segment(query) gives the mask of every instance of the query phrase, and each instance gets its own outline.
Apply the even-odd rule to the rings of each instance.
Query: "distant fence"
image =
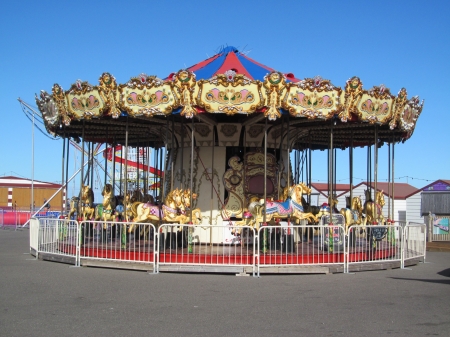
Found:
[[[262,226],[258,229],[246,226],[213,226],[164,224],[158,227],[149,223],[138,223],[94,221],[80,222],[63,219],[33,218],[30,222],[30,251],[45,259],[80,265],[146,270],[155,273],[162,271],[189,272],[209,272],[247,274],[258,276],[262,273],[315,273],[344,272],[381,269],[399,267],[425,261],[426,235],[426,225],[414,223],[364,226],[351,226],[347,230],[341,225],[296,225]],[[213,243],[211,237],[220,237],[224,232],[233,233],[235,240],[224,239],[222,243]]]
[[[29,210],[16,209],[12,209],[9,207],[7,208],[0,209],[0,226],[15,226],[17,227],[22,226],[30,220],[31,215],[33,215],[37,218],[58,218],[62,212],[54,211],[41,211],[36,214],[28,209]]]

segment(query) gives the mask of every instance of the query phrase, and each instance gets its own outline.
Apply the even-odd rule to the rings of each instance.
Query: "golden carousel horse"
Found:
[[[263,222],[264,216],[264,205],[266,210],[266,222],[270,222],[273,218],[282,219],[293,218],[297,224],[301,220],[305,219],[305,220],[317,222],[317,217],[311,213],[306,213],[302,205],[302,197],[303,193],[309,194],[311,191],[304,183],[291,186],[288,190],[288,194],[289,198],[284,202],[268,201],[264,202],[263,199],[258,202],[251,202],[248,208],[252,215],[255,221],[255,226],[258,231],[259,227],[259,223]]]
[[[202,217],[201,210],[198,208],[191,210],[191,193],[190,189],[186,189],[182,191],[181,192],[181,206],[182,212],[184,211],[189,218],[189,220],[192,214],[192,222],[196,224],[200,224]],[[193,192],[192,196],[192,200],[196,200],[197,198],[197,194]]]
[[[353,197],[351,201],[349,196],[346,196],[346,201],[347,207],[340,210],[340,214],[344,215],[345,223],[346,233],[348,233],[348,228],[353,225],[361,225],[363,216],[362,214],[363,212],[362,202],[360,197]]]
[[[190,193],[177,188],[168,193],[162,206],[149,204],[150,203],[134,202],[131,206],[132,222],[137,223],[152,223],[158,227],[160,220],[165,223],[174,223],[185,224],[189,222],[190,217],[187,213],[187,208],[189,208],[189,201],[186,207],[183,200],[184,199],[183,194],[188,195],[190,201]],[[192,222],[195,224],[199,224],[201,219],[201,213],[199,209],[192,210]],[[128,231],[132,232],[135,226],[131,225]]]
[[[366,216],[364,225],[375,225],[379,223],[383,224],[385,223],[385,219],[382,213],[382,209],[385,204],[384,193],[383,191],[377,191],[376,194],[375,202],[371,199],[371,195],[370,190],[365,190],[366,200],[364,204],[364,209]]]
[[[116,199],[114,195],[114,191],[111,184],[106,184],[102,192],[103,199],[102,203],[96,206],[95,211],[95,220],[111,221],[115,220],[115,214],[114,214],[116,206]],[[106,228],[106,223],[103,227]]]
[[[81,203],[81,218],[84,220],[90,220],[94,218],[95,209],[93,204],[94,202],[94,194],[91,188],[87,185],[83,185],[82,188],[80,201]]]
[[[68,214],[68,218],[70,219],[77,214],[78,214],[78,207],[80,198],[75,196],[70,199],[70,209]]]

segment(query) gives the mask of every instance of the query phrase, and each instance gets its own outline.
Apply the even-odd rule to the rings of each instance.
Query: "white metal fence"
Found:
[[[344,248],[346,239],[344,233],[344,229],[341,225],[321,226],[316,227],[305,225],[289,225],[283,222],[280,226],[263,226],[258,230],[257,268],[259,277],[262,268],[265,272],[278,273],[294,273],[299,271],[297,267],[302,266],[304,272],[310,273],[321,272],[325,270],[324,266],[332,265],[338,268],[344,268],[345,260]]]
[[[68,220],[34,218],[30,223],[30,250],[49,259],[61,260],[77,265],[87,265],[147,270],[157,273],[161,271],[196,272],[213,272],[247,274],[260,276],[260,272],[271,273],[313,273],[330,272],[346,272],[350,270],[366,270],[380,263],[388,264],[392,263],[404,268],[406,261],[413,259],[425,259],[426,237],[426,225],[410,223],[404,226],[400,224],[361,226],[352,226],[346,231],[343,225],[297,225],[291,226],[281,222],[279,226],[261,226],[258,231],[250,227],[232,226],[207,226],[164,224],[158,227],[150,223],[142,224],[119,222],[92,221],[80,222]],[[222,243],[213,242],[212,238],[223,238]],[[227,239],[227,235],[234,231],[233,240]]]
[[[404,262],[411,259],[416,258],[422,258],[425,262],[426,254],[426,225],[418,223],[410,222],[404,229],[403,246],[402,269],[404,266]]]
[[[254,229],[250,227],[229,225],[221,226],[202,226],[165,224],[160,227],[159,234],[160,243],[159,246],[159,257],[158,266],[159,270],[174,271],[192,271],[246,273],[249,272],[255,275],[255,261],[256,239]],[[235,232],[235,240],[225,240],[225,232]],[[219,244],[212,242],[212,238],[222,238],[223,242]]]

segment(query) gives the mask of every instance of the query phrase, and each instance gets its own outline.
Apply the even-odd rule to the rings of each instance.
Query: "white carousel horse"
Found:
[[[266,222],[270,222],[274,218],[284,219],[289,218],[293,218],[297,224],[301,220],[305,219],[305,220],[317,222],[317,218],[314,214],[305,212],[302,203],[302,197],[303,193],[310,193],[311,191],[305,184],[302,183],[289,187],[288,198],[285,202],[267,201],[261,200],[258,202],[251,202],[248,208],[255,220],[255,224],[257,231],[259,228],[259,223],[263,222],[264,204],[266,209]]]

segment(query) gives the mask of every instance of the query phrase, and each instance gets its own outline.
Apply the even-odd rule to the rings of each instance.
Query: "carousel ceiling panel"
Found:
[[[313,79],[308,79],[295,83],[290,83],[288,86],[287,92],[282,103],[283,107],[294,117],[306,117],[311,119],[318,118],[329,119],[342,110],[342,106],[340,100],[342,89],[336,87],[331,84],[329,80],[324,80],[319,76],[317,76]]]
[[[231,124],[221,123],[218,127],[217,129],[219,145],[222,146],[239,146],[239,143],[242,125],[238,124]]]
[[[104,100],[101,96],[99,88],[91,85],[89,83],[78,80],[75,84],[73,84],[69,91],[65,93],[66,97],[68,115],[73,119],[78,120],[96,118],[100,117],[106,108]]]
[[[218,75],[209,80],[202,80],[198,82],[199,90],[197,100],[197,105],[211,113],[224,113],[227,115],[233,115],[238,113],[243,114],[250,114],[261,108],[264,104],[264,100],[261,91],[261,82],[253,81],[242,75],[237,74],[231,70],[226,72],[222,75]]]
[[[140,116],[151,117],[155,115],[166,115],[171,113],[175,107],[179,107],[179,101],[172,89],[172,84],[163,81],[154,76],[149,76],[142,74],[138,77],[132,78],[128,83],[119,86],[120,98],[120,105],[131,117]]]
[[[375,123],[379,123],[384,124],[388,122],[392,119],[392,109],[394,102],[394,96],[391,95],[388,89],[383,86],[375,87],[368,91],[363,91],[358,101],[357,106],[358,110],[357,111],[360,120],[364,122]]]

